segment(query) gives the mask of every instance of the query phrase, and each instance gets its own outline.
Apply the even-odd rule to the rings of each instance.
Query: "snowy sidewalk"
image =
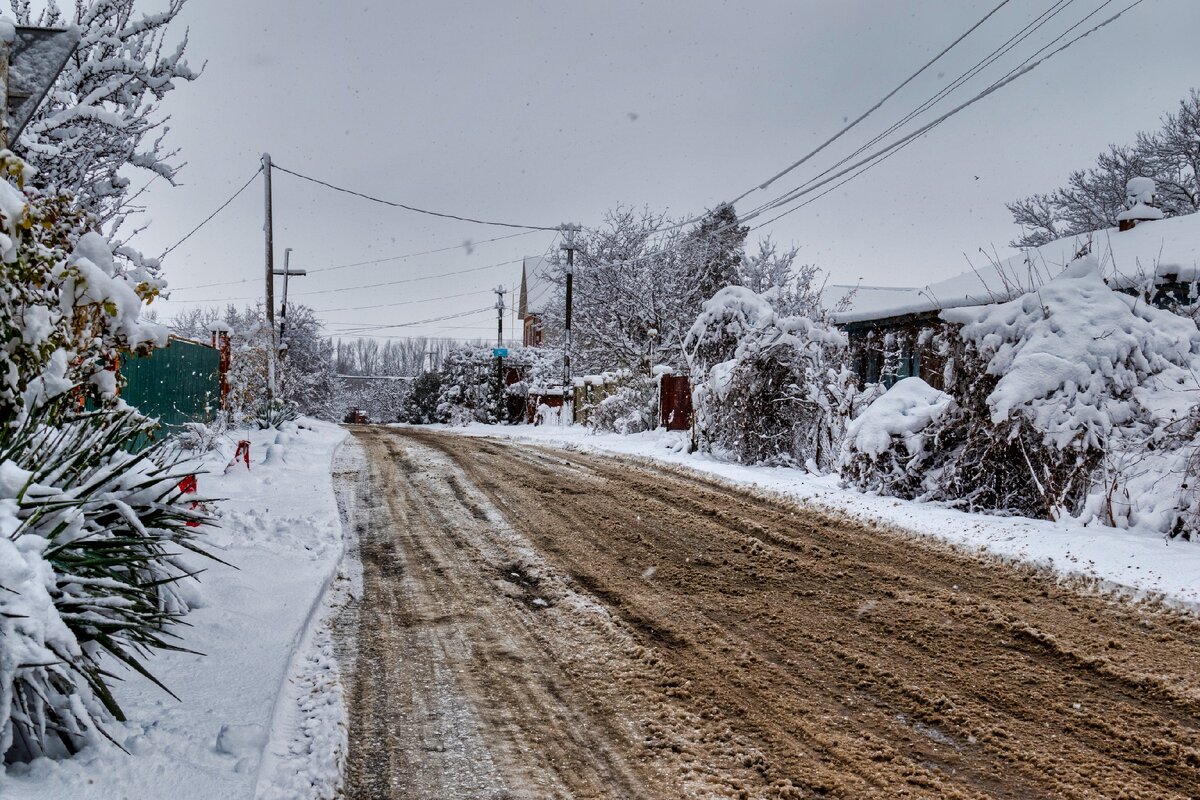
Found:
[[[687,454],[684,434],[658,431],[628,436],[591,432],[581,426],[491,426],[478,424],[467,427],[424,426],[466,435],[498,437],[594,452],[630,456],[683,467],[736,484],[792,498],[872,524],[897,528],[947,541],[962,548],[1046,567],[1064,575],[1095,580],[1103,588],[1122,588],[1138,596],[1154,597],[1200,609],[1200,543],[1166,540],[1158,533],[967,513],[934,505],[866,494],[839,487],[837,475],[814,476],[795,469],[742,465],[720,461],[707,454]]]
[[[337,426],[305,419],[285,431],[251,431],[251,470],[242,465],[221,474],[233,451],[232,444],[206,458],[198,489],[205,496],[220,497],[220,528],[205,537],[213,553],[237,568],[199,560],[193,564],[206,570],[200,577],[199,606],[185,618],[190,626],[179,631],[182,646],[207,654],[167,653],[149,660],[148,669],[183,700],[178,702],[138,675],[129,676],[117,694],[130,722],[110,725],[110,733],[131,753],[127,755],[106,742],[64,762],[41,761],[0,772],[0,797],[24,800],[109,800],[113,798],[195,800],[254,798],[264,747],[272,733],[272,720],[288,717],[276,710],[277,697],[289,702],[288,678],[315,659],[298,647],[339,564],[343,547],[342,532],[331,484],[331,461],[346,432]]]

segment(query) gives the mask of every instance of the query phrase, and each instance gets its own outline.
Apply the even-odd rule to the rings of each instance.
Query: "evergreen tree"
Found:
[[[722,289],[740,283],[739,273],[744,253],[744,247],[749,228],[738,224],[738,217],[732,205],[724,203],[708,213],[695,228],[685,235],[681,248],[683,265],[689,278],[688,307],[692,318],[698,315],[704,303]]]

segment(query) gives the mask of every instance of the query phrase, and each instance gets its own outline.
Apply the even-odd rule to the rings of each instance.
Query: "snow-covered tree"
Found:
[[[744,252],[745,239],[750,228],[738,225],[738,217],[732,205],[724,203],[706,214],[699,223],[684,235],[680,244],[681,262],[688,277],[687,312],[693,317],[699,313],[701,305],[723,288],[739,284]]]
[[[9,0],[18,24],[57,27],[76,25],[81,31],[81,41],[48,95],[20,136],[18,148],[40,170],[35,183],[48,191],[70,194],[81,209],[91,214],[111,233],[134,208],[136,193],[131,194],[131,176],[138,170],[148,179],[162,179],[174,184],[180,167],[179,152],[167,143],[169,117],[161,113],[160,102],[179,84],[199,77],[186,61],[187,32],[172,41],[171,28],[187,0],[164,0],[165,6],[151,14],[137,13],[135,0],[75,0],[73,11],[64,12],[54,0],[39,3],[28,0]]]
[[[266,361],[271,343],[264,308],[260,305],[240,309],[231,305],[222,310],[214,307],[192,309],[172,319],[171,328],[177,335],[208,342],[215,327],[224,330],[230,336],[231,362],[228,377],[231,389],[227,404],[235,419],[255,417],[266,395]],[[286,336],[288,346],[283,356],[277,360],[277,398],[302,413],[330,420],[341,420],[345,403],[335,371],[333,345],[322,333],[321,323],[309,307],[299,304],[290,304],[288,310]]]
[[[744,463],[791,463],[823,471],[833,468],[839,456],[844,421],[851,414],[857,390],[844,359],[846,336],[819,318],[781,314],[772,307],[768,294],[758,294],[743,286],[723,288],[707,302],[685,339],[685,350],[692,365],[698,444],[704,448],[723,452]]]

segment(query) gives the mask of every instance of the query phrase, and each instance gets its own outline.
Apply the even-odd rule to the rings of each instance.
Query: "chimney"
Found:
[[[1153,179],[1145,177],[1134,177],[1127,182],[1126,191],[1126,210],[1121,212],[1117,217],[1119,231],[1123,232],[1132,229],[1140,222],[1162,219],[1164,215],[1162,211],[1155,206],[1156,200],[1156,185]]]

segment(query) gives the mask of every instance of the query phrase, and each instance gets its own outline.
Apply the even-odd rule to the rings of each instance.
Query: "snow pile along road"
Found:
[[[234,437],[250,439],[250,469],[240,462],[223,475],[235,449],[232,441],[204,459],[198,487],[203,496],[226,498],[216,505],[220,528],[204,534],[205,546],[233,567],[196,560],[191,565],[204,571],[194,589],[196,609],[188,617],[181,645],[204,654],[169,653],[148,662],[149,669],[183,701],[177,701],[139,676],[125,672],[117,696],[130,721],[109,727],[128,754],[108,744],[88,749],[72,760],[57,762],[44,759],[0,773],[0,797],[34,800],[109,800],[113,798],[191,800],[255,797],[260,775],[269,782],[282,771],[312,787],[312,796],[332,796],[344,747],[340,690],[324,693],[324,709],[301,705],[296,686],[335,688],[337,669],[326,638],[315,627],[343,553],[343,536],[331,484],[331,461],[346,432],[334,425],[304,419],[279,431],[238,431]],[[305,739],[322,737],[321,757],[306,752]],[[280,761],[295,761],[303,754],[303,763],[276,770]],[[259,786],[257,793],[270,795],[269,786]]]

